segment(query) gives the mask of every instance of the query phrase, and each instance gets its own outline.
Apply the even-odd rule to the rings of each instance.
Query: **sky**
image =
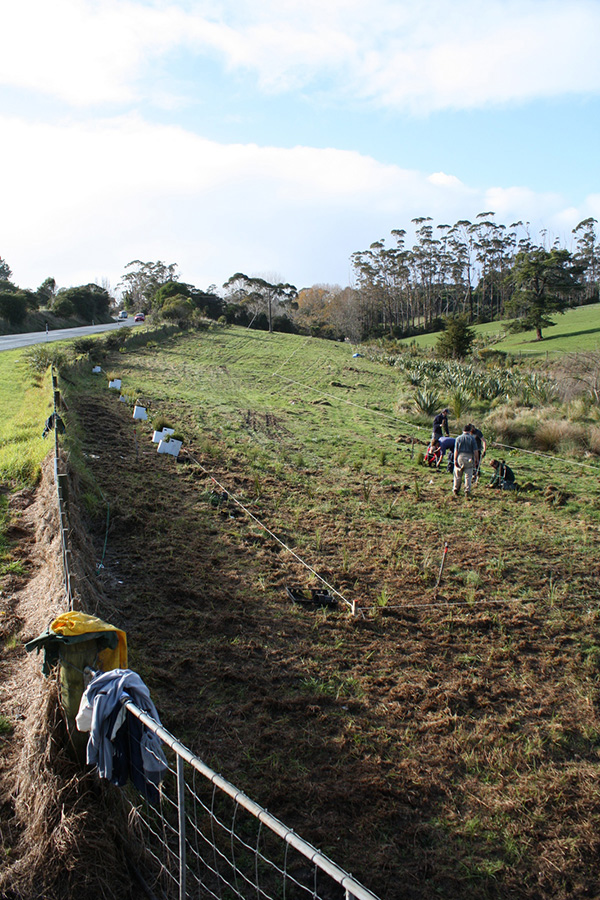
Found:
[[[34,289],[50,276],[63,288],[95,281],[116,290],[131,260],[177,263],[180,280],[204,289],[221,285],[237,271],[305,287],[315,284],[353,284],[351,254],[382,238],[392,246],[391,229],[412,229],[412,218],[431,215],[434,224],[450,224],[492,210],[501,225],[521,220],[573,250],[572,228],[589,216],[600,219],[600,0],[368,0],[0,0],[2,47],[0,58],[0,255],[11,267],[15,284]]]

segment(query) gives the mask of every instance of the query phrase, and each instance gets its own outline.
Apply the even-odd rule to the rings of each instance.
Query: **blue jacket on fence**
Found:
[[[160,739],[122,706],[122,700],[128,699],[160,725],[160,720],[147,688],[137,673],[127,669],[113,669],[97,674],[92,680],[83,694],[76,719],[78,731],[90,731],[86,755],[87,763],[97,765],[99,775],[120,786],[124,785],[129,778],[148,801],[154,803],[158,800],[158,786],[168,768]]]

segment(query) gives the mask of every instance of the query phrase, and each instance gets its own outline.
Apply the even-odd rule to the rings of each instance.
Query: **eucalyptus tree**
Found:
[[[476,254],[474,238],[474,225],[468,220],[460,220],[451,227],[448,233],[448,242],[453,255],[451,265],[452,277],[460,298],[458,302],[458,312],[468,313],[469,321],[473,322],[473,281],[475,276],[476,260]]]
[[[363,305],[362,317],[368,333],[380,326],[392,333],[395,324],[404,329],[408,324],[409,315],[408,288],[409,272],[406,262],[407,254],[404,248],[404,230],[397,230],[392,232],[396,240],[396,247],[386,248],[384,239],[373,242],[368,250],[356,252],[351,256],[352,264],[357,277],[359,291]]]
[[[576,260],[585,267],[584,276],[584,301],[589,302],[596,302],[599,298],[600,270],[600,245],[597,241],[596,231],[597,219],[589,217],[578,224],[572,231],[576,238],[577,249],[574,255]]]
[[[479,268],[479,278],[475,298],[475,314],[477,319],[486,318],[488,314],[488,310],[493,304],[492,300],[495,264],[493,248],[494,244],[494,239],[497,235],[497,229],[505,226],[497,226],[493,219],[495,213],[491,211],[479,213],[476,217],[477,221],[472,225],[473,243],[475,255]]]
[[[166,264],[160,260],[156,262],[143,262],[139,260],[134,260],[125,265],[126,272],[118,286],[122,288],[125,307],[131,311],[145,311],[153,307],[158,290],[167,283],[178,281],[178,276],[176,272],[177,264]]]
[[[478,221],[472,227],[476,257],[479,267],[479,281],[476,292],[477,301],[476,306],[478,319],[483,317],[493,319],[502,315],[505,303],[510,295],[510,284],[507,280],[515,256],[517,244],[517,229],[522,223],[514,223],[507,227],[492,220],[496,213],[490,211],[477,215]]]
[[[414,289],[410,277],[410,266],[411,252],[405,248],[406,231],[402,229],[393,229],[391,233],[397,243],[392,252],[391,259],[393,263],[393,292],[396,312],[395,319],[395,324],[399,326],[405,333],[411,325],[415,327],[417,310],[414,305]]]
[[[439,255],[442,242],[433,236],[432,217],[419,217],[411,220],[415,227],[417,242],[412,248],[411,267],[414,279],[421,298],[421,314],[424,324],[430,323],[439,312],[435,304],[437,278],[440,267],[440,260]]]
[[[231,276],[223,286],[226,291],[226,299],[247,306],[253,310],[255,316],[263,311],[267,312],[269,333],[273,332],[273,308],[280,311],[282,307],[287,312],[294,307],[298,295],[296,287],[291,284],[281,282],[274,284],[260,277],[251,277],[239,272]]]
[[[46,306],[50,306],[57,291],[57,285],[55,279],[52,277],[47,277],[40,285],[37,289],[37,293],[41,305]]]
[[[384,317],[383,313],[386,303],[386,296],[390,288],[390,252],[385,246],[385,239],[372,242],[367,250],[354,252],[351,256],[351,261],[356,277],[361,300],[361,317],[366,333],[372,332],[382,321]]]

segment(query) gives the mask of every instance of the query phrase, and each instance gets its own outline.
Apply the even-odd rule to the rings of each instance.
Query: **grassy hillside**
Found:
[[[7,536],[9,524],[8,501],[11,490],[35,484],[39,475],[41,463],[51,447],[50,441],[42,439],[44,424],[52,409],[52,393],[49,373],[41,377],[35,377],[25,362],[20,351],[11,351],[0,354],[0,445],[0,576],[22,572],[22,564],[13,557],[13,548]]]
[[[535,331],[512,334],[507,330],[505,322],[494,322],[474,326],[475,333],[485,338],[499,338],[494,343],[495,348],[511,354],[533,356],[557,355],[567,352],[596,351],[600,349],[600,303],[569,310],[562,315],[558,314],[552,317],[556,324],[543,330],[543,342],[537,341]],[[414,339],[417,346],[426,348],[435,346],[438,338],[437,334],[419,336]]]
[[[68,374],[69,440],[74,459],[85,461],[84,486],[108,608],[98,612],[128,630],[132,666],[148,681],[165,724],[199,755],[385,898],[561,898],[598,895],[600,878],[589,861],[597,851],[599,827],[596,774],[600,750],[598,605],[599,469],[593,457],[564,460],[512,451],[508,459],[529,492],[503,493],[486,488],[487,464],[471,504],[452,498],[450,476],[419,465],[429,422],[396,412],[407,388],[400,370],[374,358],[354,357],[348,345],[231,329],[217,329],[107,356],[99,378],[86,360]],[[323,585],[328,584],[338,602],[336,610],[307,609],[290,602],[285,587]],[[158,454],[150,436],[159,418],[183,434],[185,451],[179,461]],[[148,406],[150,422],[133,421],[131,407],[106,387],[108,375],[122,378],[125,395]]]
[[[2,412],[0,419],[0,481],[21,485],[34,482],[38,475],[41,462],[50,448],[41,436],[45,421],[52,410],[52,393],[49,373],[37,378],[23,359],[22,351],[9,351],[0,354],[0,408]]]

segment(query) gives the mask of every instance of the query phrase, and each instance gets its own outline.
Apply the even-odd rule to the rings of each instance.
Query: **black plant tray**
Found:
[[[292,601],[308,607],[324,607],[333,608],[337,606],[337,602],[328,590],[316,588],[307,589],[286,587],[287,594]]]

